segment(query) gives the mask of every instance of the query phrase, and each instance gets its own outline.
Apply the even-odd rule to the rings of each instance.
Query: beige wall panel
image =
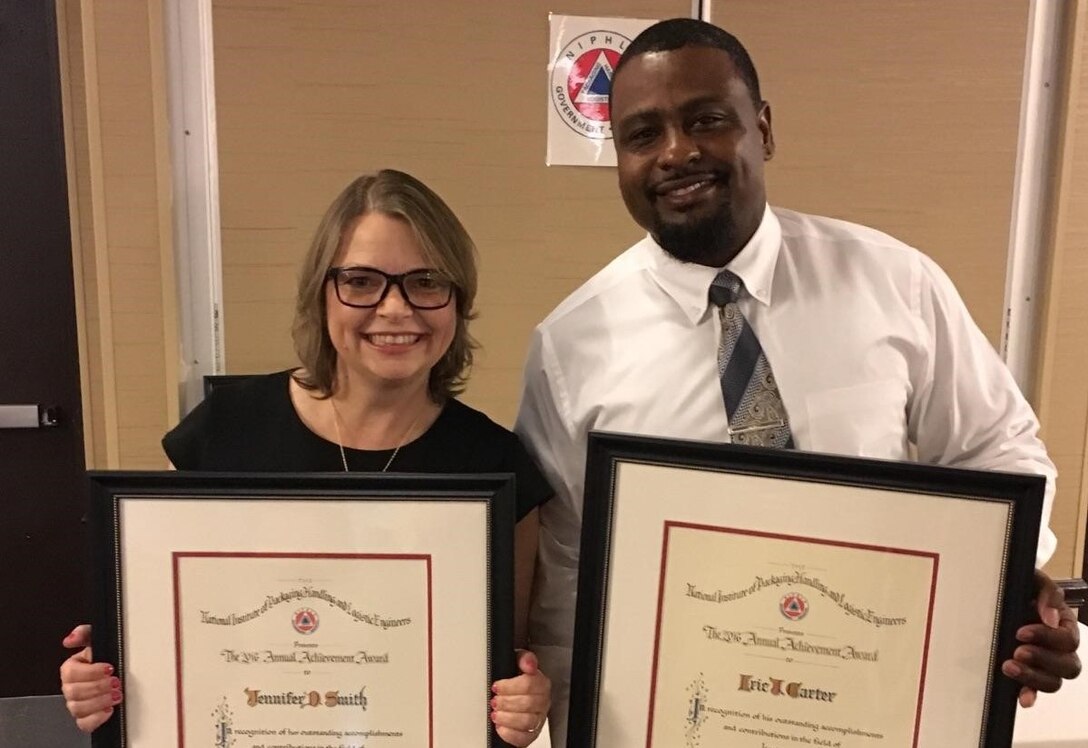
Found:
[[[81,282],[76,291],[85,328],[82,343],[87,364],[84,408],[90,412],[91,449],[88,455],[88,467],[154,468],[166,466],[158,439],[177,418],[176,347],[168,187],[164,188],[165,105],[162,78],[162,29],[156,0],[62,0],[68,41],[67,71],[71,92],[66,115],[72,123],[71,170],[75,180],[73,216],[82,265]]]
[[[156,161],[148,0],[115,0],[94,3],[98,50],[98,85],[105,211],[107,228],[113,337],[113,351],[116,383],[116,409],[119,468],[154,468],[166,465],[157,440],[167,428],[170,412],[166,382],[159,246],[160,240],[156,203]],[[144,254],[134,263],[132,252],[114,256],[115,246]],[[126,428],[125,423],[139,423],[144,429]],[[144,186],[142,194],[127,185]]]
[[[756,62],[764,97],[771,102],[778,152],[768,171],[771,202],[877,227],[925,251],[951,275],[981,328],[996,345],[1000,332],[1029,3],[968,0],[953,2],[809,0],[717,0],[711,3],[711,20],[734,33],[745,43]]]
[[[118,174],[110,173],[104,175],[104,187],[113,200],[119,203],[148,211],[154,211],[157,207],[157,199],[153,175],[142,173],[143,169],[139,171]],[[117,163],[110,163],[111,169],[117,169]]]
[[[100,320],[98,307],[96,253],[93,212],[88,118],[89,112],[85,58],[83,17],[84,11],[82,0],[62,0],[57,7],[62,7],[66,33],[67,53],[65,60],[67,67],[63,74],[68,81],[70,96],[65,117],[71,124],[72,139],[68,169],[75,182],[75,205],[70,214],[77,223],[73,226],[73,248],[80,252],[81,273],[76,282],[77,312],[84,319],[81,358],[86,360],[86,369],[82,372],[83,408],[86,414],[87,468],[107,467],[107,442]]]
[[[135,428],[119,427],[118,431],[121,448],[119,455],[119,463],[129,469],[164,469],[168,466],[161,447],[161,439],[165,431],[159,424],[153,426]]]
[[[158,404],[158,395],[153,391],[145,391],[133,397],[133,407],[127,408],[120,413],[118,426],[120,430],[149,429],[154,431],[149,440],[139,445],[129,445],[129,449],[149,451],[156,461],[163,457],[159,442],[164,432],[156,415]],[[162,375],[162,371],[148,372],[147,381],[148,385],[154,384]],[[140,347],[132,345],[132,350],[139,356]]]
[[[1054,525],[1061,528],[1059,551],[1049,567],[1059,576],[1079,576],[1082,568],[1088,507],[1088,339],[1088,244],[1088,129],[1088,45],[1084,42],[1088,27],[1088,4],[1081,2],[1072,45],[1073,55],[1064,148],[1059,185],[1060,192],[1055,240],[1055,258],[1051,269],[1040,390],[1040,415],[1043,420],[1045,437],[1059,469],[1059,501],[1054,510]]]
[[[158,236],[157,209],[151,207],[145,207],[137,203],[126,202],[123,197],[108,192],[106,216],[110,229],[110,248],[135,250],[136,257],[124,261],[124,265],[133,260],[142,264],[152,264],[158,269],[159,263],[157,242]],[[148,175],[142,174],[136,176],[137,181],[143,181]],[[127,142],[131,143],[136,138],[130,138]],[[111,265],[115,262],[111,253]]]
[[[479,245],[481,262],[480,317],[472,329],[484,346],[465,399],[505,424],[513,422],[524,354],[530,329],[565,295],[640,235],[619,200],[613,170],[544,166],[548,13],[656,18],[690,14],[690,2],[572,2],[559,5],[534,1],[418,4],[355,1],[250,3],[234,0],[213,2],[219,147],[226,358],[230,372],[265,371],[294,364],[289,332],[296,268],[325,207],[348,180],[362,172],[386,166],[408,170],[437,190],[458,213]]]

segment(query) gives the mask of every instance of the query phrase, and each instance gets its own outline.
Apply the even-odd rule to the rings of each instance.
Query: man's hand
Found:
[[[1012,658],[1002,664],[1002,673],[1024,685],[1018,698],[1021,707],[1030,707],[1035,703],[1038,691],[1055,692],[1060,688],[1063,680],[1076,678],[1081,673],[1081,664],[1076,652],[1079,645],[1079,629],[1074,611],[1065,603],[1063,592],[1048,575],[1037,569],[1035,573],[1036,595],[1035,602],[1040,622],[1023,626],[1017,632],[1017,640],[1022,643],[1015,650]]]

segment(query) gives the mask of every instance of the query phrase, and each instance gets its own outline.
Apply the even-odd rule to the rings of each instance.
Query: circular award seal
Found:
[[[616,64],[630,40],[625,36],[614,31],[596,30],[579,35],[566,44],[553,63],[550,81],[551,103],[566,125],[583,137],[596,140],[612,139],[610,120],[609,95]]]

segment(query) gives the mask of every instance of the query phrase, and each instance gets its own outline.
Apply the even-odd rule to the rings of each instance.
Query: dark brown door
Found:
[[[0,0],[0,405],[39,405],[58,409],[59,425],[47,428],[0,428],[0,647],[6,653],[0,672],[0,697],[59,693],[58,668],[64,654],[59,642],[73,623],[87,618],[84,515],[86,499],[77,342],[60,87],[55,6],[53,0]]]

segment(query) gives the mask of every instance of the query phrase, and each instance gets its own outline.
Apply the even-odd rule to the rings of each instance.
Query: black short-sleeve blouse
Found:
[[[290,370],[255,377],[216,389],[162,440],[164,451],[178,470],[258,472],[338,472],[344,470],[339,446],[318,436],[301,421],[291,402],[289,388]],[[388,471],[406,473],[515,473],[516,479],[518,519],[550,498],[553,491],[516,436],[466,404],[451,398],[431,427],[419,438],[401,447]],[[367,451],[344,448],[348,466],[353,471],[381,471],[392,455],[392,450]]]

